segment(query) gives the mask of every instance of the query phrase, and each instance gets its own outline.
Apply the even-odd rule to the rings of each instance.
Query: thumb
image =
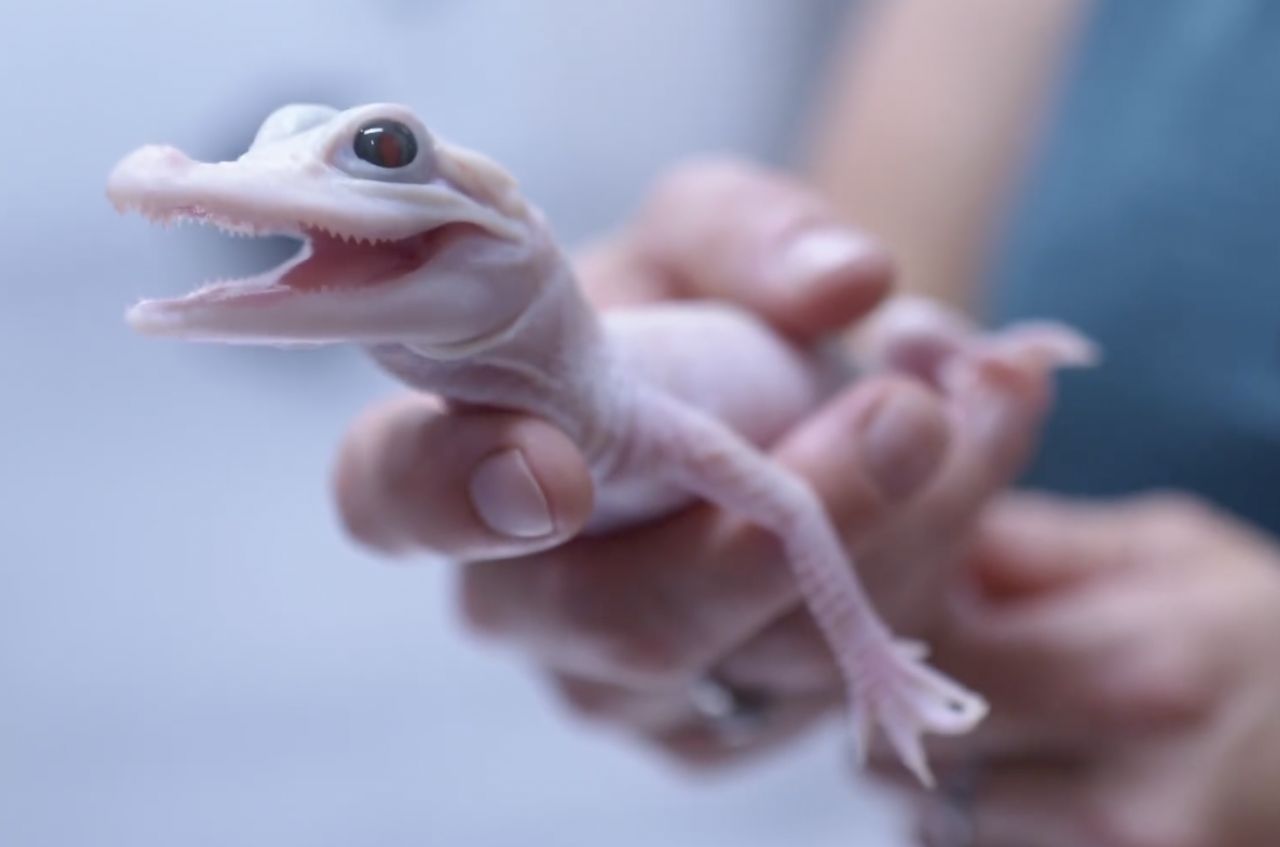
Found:
[[[339,512],[350,534],[366,545],[390,554],[424,549],[462,560],[506,558],[553,547],[580,531],[590,514],[593,492],[585,461],[572,441],[555,427],[538,419],[505,412],[451,410],[431,397],[407,396],[369,411],[357,422],[343,443],[335,473],[334,487]]]
[[[1044,593],[1088,579],[1093,574],[1125,565],[1134,559],[1139,535],[1124,506],[1080,502],[1047,495],[1013,494],[996,501],[980,519],[970,562],[971,570],[983,592],[992,599],[1013,599]]]

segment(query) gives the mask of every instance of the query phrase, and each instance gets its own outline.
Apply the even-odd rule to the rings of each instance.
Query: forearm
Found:
[[[927,0],[913,3],[868,2],[851,27],[832,66],[821,107],[807,143],[807,174],[845,215],[887,243],[897,258],[901,287],[966,309],[974,306],[987,243],[1020,172],[1050,86],[1076,30],[1086,0],[1025,3],[1014,0],[981,0],[963,4]]]

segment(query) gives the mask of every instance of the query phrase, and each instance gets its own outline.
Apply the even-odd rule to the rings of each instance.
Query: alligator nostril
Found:
[[[176,169],[184,169],[193,164],[193,160],[179,149],[173,146],[161,145],[151,145],[142,148],[126,158],[122,164],[135,165],[141,165],[147,168],[163,167],[171,170]]]

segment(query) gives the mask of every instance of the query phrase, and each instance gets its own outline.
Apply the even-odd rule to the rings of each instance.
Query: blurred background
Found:
[[[4,847],[266,845],[763,845],[893,844],[894,821],[868,790],[850,790],[836,728],[762,767],[710,783],[692,783],[646,753],[572,724],[518,660],[467,639],[450,606],[450,567],[388,568],[351,547],[337,527],[326,490],[333,448],[351,417],[394,387],[354,350],[278,352],[159,343],[130,336],[120,315],[137,296],[182,293],[206,277],[256,271],[279,259],[288,245],[234,241],[206,231],[165,232],[114,214],[102,193],[106,173],[119,157],[144,142],[170,142],[201,158],[232,158],[244,150],[262,117],[285,101],[407,101],[445,135],[495,156],[514,171],[571,244],[616,224],[662,167],[689,153],[727,148],[772,161],[785,160],[808,105],[804,97],[846,3],[833,0],[659,0],[628,4],[581,0],[361,0],[73,3],[10,4],[0,26],[0,257],[0,383],[4,390],[0,446],[0,841]]]

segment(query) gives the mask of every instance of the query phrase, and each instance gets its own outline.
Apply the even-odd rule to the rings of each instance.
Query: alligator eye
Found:
[[[411,129],[403,124],[396,121],[383,119],[367,123],[356,132],[354,140],[354,151],[359,158],[381,168],[395,169],[405,167],[415,160],[418,149],[417,141]]]

